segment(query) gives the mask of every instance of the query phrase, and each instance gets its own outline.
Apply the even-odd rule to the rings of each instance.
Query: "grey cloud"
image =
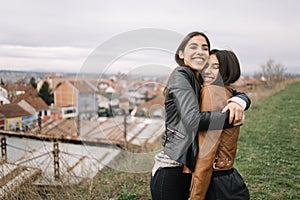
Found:
[[[267,0],[240,1],[236,0],[222,1],[198,1],[194,0],[184,1],[154,1],[149,2],[133,0],[116,2],[110,1],[72,1],[68,0],[56,1],[45,0],[41,1],[35,0],[12,0],[2,2],[0,9],[0,45],[19,46],[42,48],[57,48],[61,49],[65,47],[84,48],[92,51],[115,36],[134,30],[146,28],[155,28],[173,31],[183,35],[193,30],[205,31],[211,40],[213,47],[228,48],[236,51],[245,67],[244,71],[252,71],[270,58],[283,62],[294,71],[300,64],[297,53],[300,45],[299,37],[300,33],[300,15],[298,11],[300,3],[296,0],[279,1]],[[18,51],[15,56],[31,58],[36,58],[39,54],[35,51],[24,52]],[[68,60],[77,56],[81,57],[86,55],[72,52],[62,59]],[[176,40],[170,40],[175,43],[172,49],[176,49],[180,39]],[[108,56],[110,52],[102,52],[103,57]],[[14,56],[10,51],[3,54]],[[8,62],[6,66],[12,66]],[[34,63],[33,59],[30,64]]]

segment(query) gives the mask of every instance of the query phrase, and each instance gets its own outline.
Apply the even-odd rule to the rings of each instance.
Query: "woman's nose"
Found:
[[[204,54],[204,50],[201,48],[197,48],[197,54],[202,55]]]
[[[211,72],[210,67],[208,67],[203,70],[204,74],[210,74]]]

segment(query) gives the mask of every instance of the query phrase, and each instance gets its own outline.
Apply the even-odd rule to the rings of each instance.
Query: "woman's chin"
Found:
[[[203,82],[203,86],[206,86],[211,85],[212,82]]]

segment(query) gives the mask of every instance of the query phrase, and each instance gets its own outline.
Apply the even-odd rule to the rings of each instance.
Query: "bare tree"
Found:
[[[275,84],[274,83],[280,82],[280,81],[284,80],[285,76],[285,73],[286,69],[283,64],[279,63],[276,63],[273,59],[269,59],[266,64],[261,66],[262,71],[262,75],[271,86]]]

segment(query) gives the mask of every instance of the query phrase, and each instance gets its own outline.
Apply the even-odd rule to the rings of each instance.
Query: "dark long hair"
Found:
[[[210,51],[211,56],[212,54],[216,55],[217,58],[219,62],[219,73],[217,79],[214,84],[223,85],[228,86],[238,80],[241,74],[240,64],[237,57],[234,52],[227,50],[220,50],[214,49]]]

